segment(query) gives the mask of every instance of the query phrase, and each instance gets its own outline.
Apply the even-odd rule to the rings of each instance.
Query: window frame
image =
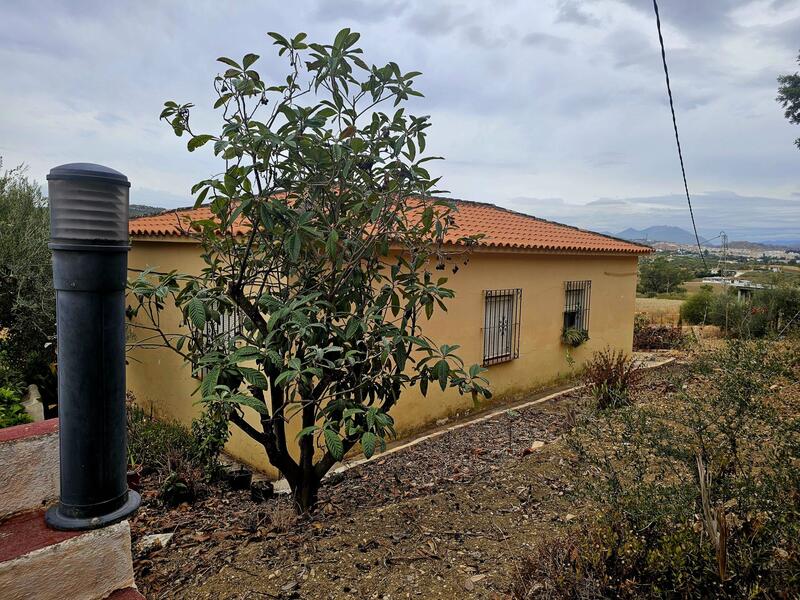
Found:
[[[207,319],[205,324],[201,333],[203,339],[206,352],[229,347],[235,340],[242,330],[243,320],[243,314],[240,309],[236,308],[228,312],[220,312],[218,321],[211,319]],[[211,370],[208,366],[202,367],[198,364],[194,366],[199,370],[200,379]]]
[[[591,295],[592,280],[564,281],[564,307],[562,313],[562,335],[569,329],[574,329],[582,331],[588,334],[590,321]],[[568,325],[568,315],[573,315],[572,324]]]
[[[482,332],[483,342],[483,367],[510,361],[519,357],[521,314],[522,288],[483,290],[484,315]]]

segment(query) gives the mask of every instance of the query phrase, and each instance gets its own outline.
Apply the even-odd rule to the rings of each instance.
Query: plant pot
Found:
[[[229,472],[227,476],[227,480],[231,488],[235,490],[243,490],[247,489],[251,486],[252,478],[252,471],[245,468],[241,468]]]
[[[130,468],[127,472],[127,484],[129,489],[137,492],[141,492],[141,486],[142,468],[139,464]]]
[[[255,502],[264,502],[272,498],[274,494],[274,485],[269,481],[254,481],[250,487],[251,499]]]

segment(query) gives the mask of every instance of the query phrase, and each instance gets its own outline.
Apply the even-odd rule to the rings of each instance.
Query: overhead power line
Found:
[[[697,229],[688,187],[678,130],[670,82],[663,38],[661,30],[661,24],[657,0],[653,0],[655,14],[664,72],[675,137],[682,175],[685,192],[691,218],[694,234],[699,252],[705,269],[707,269],[706,263],[699,237]]]

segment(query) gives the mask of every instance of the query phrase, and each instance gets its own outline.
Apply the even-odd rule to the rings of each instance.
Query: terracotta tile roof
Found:
[[[638,254],[645,254],[653,251],[650,247],[509,210],[492,204],[455,200],[458,212],[455,216],[457,228],[451,229],[448,236],[450,242],[460,237],[482,233],[486,234],[478,243],[478,247],[487,247],[560,252],[588,252]],[[188,223],[193,220],[211,219],[213,215],[207,206],[194,209],[181,209],[133,219],[129,223],[130,236],[185,236],[189,234]],[[236,235],[247,232],[249,228],[247,221],[240,221],[233,230]]]

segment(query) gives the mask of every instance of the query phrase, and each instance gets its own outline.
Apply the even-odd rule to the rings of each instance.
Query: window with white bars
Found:
[[[234,343],[236,336],[240,334],[242,325],[241,312],[237,309],[230,312],[220,313],[218,322],[212,319],[207,320],[204,327],[202,339],[205,353],[216,351],[226,351],[230,349]],[[204,375],[210,370],[207,366],[200,369],[200,376]]]
[[[241,315],[239,310],[233,310],[230,312],[220,313],[218,322],[211,319],[207,320],[204,333],[207,350],[221,349],[227,349],[233,342],[241,329]]]
[[[519,287],[515,289],[491,290],[484,290],[483,362],[484,366],[512,360],[519,357],[520,327],[520,318],[522,291]]]
[[[591,280],[584,280],[582,281],[569,281],[565,282],[565,306],[563,316],[563,332],[572,329],[588,332],[589,328],[589,320],[591,289]]]

